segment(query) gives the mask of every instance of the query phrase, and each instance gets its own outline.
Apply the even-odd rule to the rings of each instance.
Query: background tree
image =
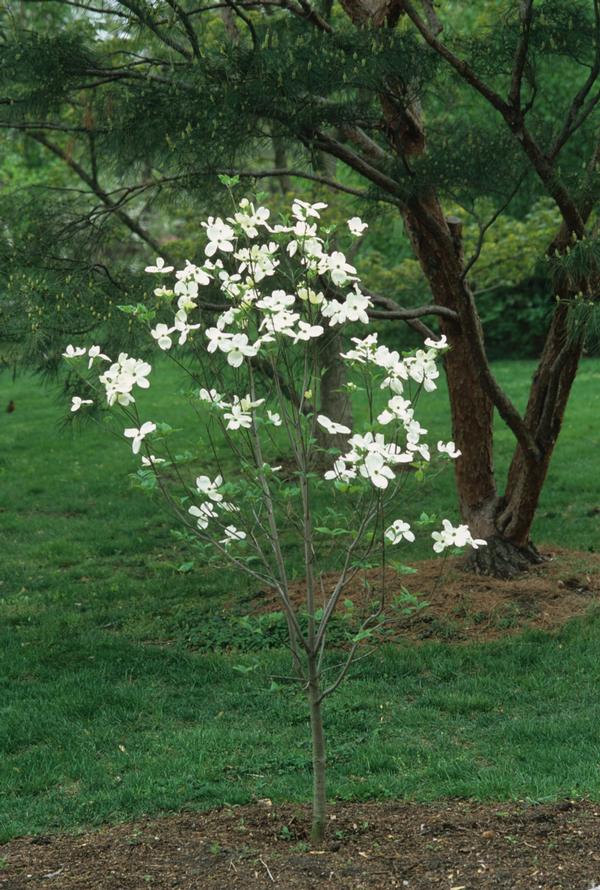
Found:
[[[462,517],[490,545],[476,555],[476,568],[507,576],[539,558],[529,532],[584,343],[585,329],[597,294],[598,242],[592,215],[598,182],[598,145],[594,125],[600,57],[599,0],[507,2],[501,5],[420,2],[345,0],[339,5],[312,6],[307,0],[269,0],[196,6],[186,1],[87,3],[59,0],[42,5],[26,1],[4,15],[2,75],[3,124],[61,160],[84,190],[87,214],[77,207],[81,192],[51,203],[43,231],[56,232],[56,220],[68,216],[79,236],[88,235],[87,252],[47,235],[34,242],[44,255],[50,240],[63,263],[66,256],[100,281],[98,256],[120,227],[148,248],[164,248],[146,224],[151,209],[177,199],[177,213],[194,213],[194,196],[208,197],[217,172],[235,172],[244,180],[309,181],[386,212],[382,218],[401,220],[429,292],[427,304],[406,309],[373,288],[374,317],[409,320],[423,331],[422,316],[437,316],[452,345],[445,362],[456,443],[466,457],[455,467]],[[489,229],[503,216],[525,216],[544,199],[556,214],[557,228],[535,270],[546,289],[550,317],[526,412],[520,413],[495,380],[487,358],[474,286]],[[493,416],[495,409],[515,435],[515,454],[504,491],[499,491],[493,468]],[[474,219],[477,233],[472,251],[465,251],[464,218]]]

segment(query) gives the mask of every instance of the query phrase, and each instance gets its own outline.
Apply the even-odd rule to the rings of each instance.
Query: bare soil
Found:
[[[271,887],[286,890],[309,890],[322,887],[332,890],[385,890],[391,888],[461,890],[588,890],[600,883],[600,806],[585,802],[566,801],[551,805],[444,803],[432,805],[406,804],[336,804],[331,812],[328,843],[320,850],[311,849],[306,839],[307,809],[298,805],[271,806],[269,802],[126,824],[82,834],[18,839],[0,847],[0,889],[5,890],[29,890],[36,887],[54,887],[63,890],[167,890],[264,890]]]
[[[528,627],[549,631],[557,630],[570,619],[585,614],[591,606],[600,604],[600,553],[581,552],[557,548],[541,547],[544,562],[510,581],[475,575],[464,570],[462,558],[433,559],[413,563],[415,574],[400,574],[390,569],[385,573],[386,599],[388,603],[405,588],[412,594],[419,594],[428,605],[410,616],[398,619],[393,625],[393,637],[418,641],[438,639],[456,642],[483,641],[520,633]],[[352,600],[359,611],[365,611],[370,603],[380,596],[382,582],[380,569],[359,571],[344,589],[338,608],[342,609],[344,600]],[[258,592],[249,605],[256,613],[280,609],[275,591]],[[304,583],[300,581],[291,584],[290,596],[301,609],[305,596]],[[332,589],[338,575],[323,575],[323,587],[326,593]]]

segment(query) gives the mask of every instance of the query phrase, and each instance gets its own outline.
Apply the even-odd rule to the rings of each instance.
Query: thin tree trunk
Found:
[[[312,745],[313,790],[311,839],[311,843],[316,846],[321,845],[325,837],[326,821],[326,752],[322,713],[322,704],[319,700],[320,696],[320,687],[316,663],[316,656],[312,655],[309,658],[309,672],[308,695],[309,702]]]

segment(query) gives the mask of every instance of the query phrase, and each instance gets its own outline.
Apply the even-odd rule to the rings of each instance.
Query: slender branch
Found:
[[[198,59],[201,57],[201,53],[196,33],[185,11],[176,0],[167,0],[167,2],[175,12],[182,24],[188,36],[194,57]]]
[[[500,205],[484,225],[479,224],[479,234],[478,239],[474,253],[465,265],[461,276],[461,280],[465,281],[469,273],[480,257],[487,232],[509,205],[517,193],[525,177],[526,173],[524,172],[518,179],[516,184],[509,194],[505,201]]]
[[[102,202],[129,230],[160,254],[162,250],[158,242],[134,219],[118,207],[115,203],[86,170],[65,151],[59,146],[47,139],[42,133],[27,131],[28,136],[44,146],[51,152],[65,162]]]
[[[419,31],[426,42],[459,73],[461,77],[465,80],[490,102],[503,115],[511,110],[503,98],[484,82],[468,64],[467,62],[457,56],[441,42],[437,38],[426,22],[419,16],[409,0],[403,0],[402,5],[407,15]]]
[[[569,108],[564,124],[551,149],[548,157],[552,160],[556,158],[564,145],[573,133],[585,120],[597,102],[600,94],[594,98],[577,122],[577,117],[584,103],[600,73],[600,0],[594,0],[595,30],[595,60],[587,79],[575,96]]]
[[[399,306],[384,310],[369,310],[370,317],[381,319],[395,319],[408,321],[431,315],[442,317],[455,321],[459,320],[458,314],[450,308],[434,304],[411,308],[403,308]],[[394,302],[379,296],[378,301],[385,301],[386,306]],[[374,296],[364,291],[365,296]]]
[[[144,8],[139,6],[132,0],[118,0],[121,5],[130,10],[138,20],[142,24],[146,25],[159,39],[164,44],[177,52],[185,58],[191,60],[193,54],[171,36],[170,33],[162,31],[150,14]]]
[[[25,130],[48,130],[69,133],[78,133],[91,134],[108,133],[107,129],[90,129],[85,127],[69,126],[51,122],[6,122],[0,121],[0,128],[4,129]]]
[[[576,204],[559,178],[556,171],[525,126],[523,112],[506,103],[502,97],[486,84],[464,60],[456,56],[449,48],[439,41],[416,12],[409,0],[403,0],[405,11],[417,28],[426,42],[457,71],[460,76],[483,96],[502,116],[522,148],[549,194],[557,204],[565,221],[571,230],[579,237],[584,237],[585,227]]]
[[[322,132],[317,131],[308,140],[318,148],[336,157],[352,169],[359,173],[385,192],[396,197],[396,202],[389,202],[398,204],[403,198],[403,193],[400,184],[369,163],[366,159],[338,141]]]
[[[516,109],[521,109],[521,94],[522,84],[529,46],[533,13],[533,0],[522,0],[520,14],[522,25],[521,35],[518,43],[512,75],[509,93],[509,103]]]

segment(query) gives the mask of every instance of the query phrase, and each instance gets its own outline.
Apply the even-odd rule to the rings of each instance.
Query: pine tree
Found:
[[[188,0],[56,0],[43,6],[23,0],[19,15],[6,14],[1,36],[0,91],[3,127],[60,160],[79,181],[84,196],[68,194],[46,201],[37,225],[38,236],[15,258],[14,238],[4,251],[11,266],[48,269],[48,256],[55,256],[52,274],[60,276],[69,262],[89,277],[89,288],[107,288],[99,254],[115,245],[121,228],[136,241],[165,254],[165,248],[146,226],[147,202],[176,198],[178,211],[193,218],[194,200],[219,200],[212,190],[218,173],[238,174],[244,182],[311,182],[400,216],[432,297],[425,306],[402,308],[392,296],[373,293],[374,316],[407,321],[422,333],[429,331],[422,318],[435,317],[453,346],[445,361],[455,440],[464,457],[455,466],[462,517],[489,546],[477,551],[475,569],[507,577],[540,558],[529,534],[584,344],[586,326],[598,293],[599,242],[594,220],[600,148],[594,127],[600,69],[600,0],[508,0],[501,4],[421,0],[351,0],[313,5],[307,0],[232,0],[200,6]],[[489,364],[471,280],[488,231],[500,216],[514,210],[524,212],[545,195],[556,207],[561,223],[547,248],[544,272],[551,318],[524,414],[519,411],[499,385]],[[494,475],[492,421],[495,410],[514,435],[515,452],[503,492]],[[463,216],[477,217],[480,235],[474,252],[464,254]],[[4,213],[12,220],[19,211],[14,201]],[[75,238],[76,250],[65,241],[65,232]]]

